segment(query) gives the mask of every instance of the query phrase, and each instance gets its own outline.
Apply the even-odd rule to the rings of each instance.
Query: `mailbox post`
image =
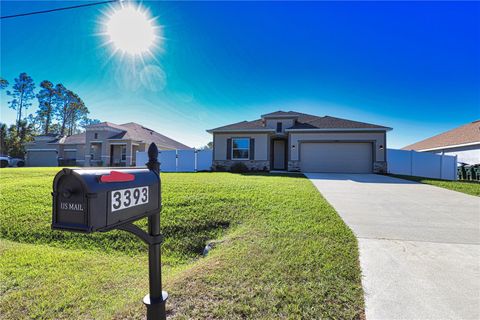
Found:
[[[149,244],[149,286],[150,294],[146,296],[143,300],[147,308],[147,319],[166,319],[165,301],[168,297],[168,294],[162,290],[161,263],[161,243],[156,243],[154,244]],[[159,174],[158,149],[153,142],[149,147],[148,151],[149,161],[147,164],[148,169],[158,174]],[[159,212],[148,217],[148,232],[151,237],[156,237],[161,236],[160,231],[160,210]]]
[[[127,231],[137,236],[149,246],[149,293],[144,297],[143,301],[147,308],[147,320],[166,320],[165,304],[168,297],[168,293],[162,290],[161,267],[161,249],[162,237],[160,231],[161,192],[158,157],[158,149],[153,142],[148,149],[149,161],[146,169],[129,168],[116,170],[102,169],[62,169],[55,177],[53,184],[53,192],[52,229],[85,233],[98,232],[104,232],[116,229]],[[148,233],[132,223],[144,217],[148,217]]]

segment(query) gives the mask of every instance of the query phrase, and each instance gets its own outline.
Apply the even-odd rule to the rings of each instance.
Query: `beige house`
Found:
[[[134,166],[136,163],[136,151],[145,151],[152,142],[156,143],[159,150],[192,149],[183,144],[133,122],[120,125],[105,122],[88,126],[84,133],[68,136],[47,135],[37,136],[33,142],[26,145],[26,166],[56,166],[61,165],[70,166],[74,165],[83,166]]]
[[[250,170],[282,170],[308,172],[340,172],[355,173],[386,172],[387,167],[386,150],[386,134],[391,128],[377,125],[326,116],[321,117],[292,111],[287,112],[279,111],[263,115],[257,120],[239,122],[206,131],[213,134],[213,168],[217,170],[223,169],[228,170],[235,162],[243,162]]]

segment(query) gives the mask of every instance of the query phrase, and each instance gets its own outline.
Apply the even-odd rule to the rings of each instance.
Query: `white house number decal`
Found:
[[[112,191],[111,196],[111,210],[112,212],[125,209],[136,206],[146,204],[149,200],[148,196],[149,192],[149,186],[143,186],[143,187],[124,189],[120,190]]]

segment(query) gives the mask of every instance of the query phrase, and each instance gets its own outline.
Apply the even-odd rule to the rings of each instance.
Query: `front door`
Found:
[[[284,140],[274,140],[273,143],[273,170],[286,170],[286,141]]]

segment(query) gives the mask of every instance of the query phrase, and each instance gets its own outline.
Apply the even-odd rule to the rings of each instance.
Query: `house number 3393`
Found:
[[[111,210],[112,212],[125,209],[136,206],[141,205],[148,203],[149,197],[148,198],[149,192],[149,186],[144,186],[142,187],[132,188],[112,191],[111,196]]]

